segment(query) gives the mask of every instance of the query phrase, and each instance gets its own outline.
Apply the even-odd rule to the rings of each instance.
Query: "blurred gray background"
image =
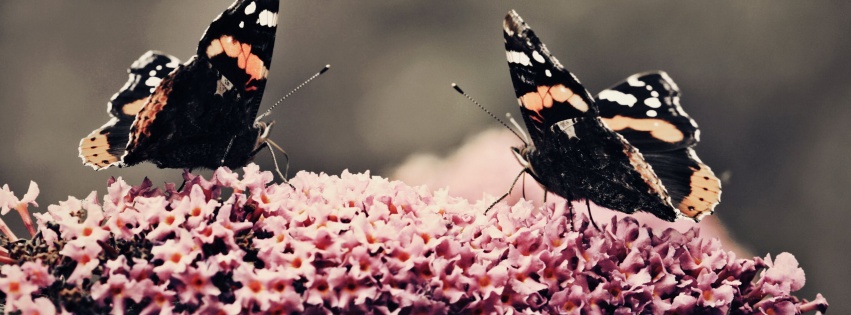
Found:
[[[682,2],[678,1],[534,1],[301,1],[282,2],[275,56],[262,110],[328,62],[333,70],[280,106],[271,117],[279,122],[271,137],[290,152],[292,169],[336,174],[345,169],[389,176],[389,170],[414,152],[449,153],[469,136],[498,125],[450,89],[449,84],[456,81],[495,113],[518,112],[503,51],[501,20],[508,9],[517,9],[555,55],[595,93],[635,72],[658,69],[666,70],[682,88],[684,107],[701,125],[700,157],[717,172],[731,175],[716,213],[738,239],[755,254],[793,252],[807,273],[807,284],[799,296],[811,298],[821,291],[831,303],[831,314],[851,313],[851,307],[842,301],[850,294],[851,167],[847,164],[851,150],[851,63],[847,62],[851,52],[851,2],[747,1]],[[80,163],[77,153],[78,140],[107,121],[106,102],[127,80],[126,68],[147,49],[159,49],[185,59],[191,56],[204,29],[232,1],[0,1],[0,184],[7,183],[21,197],[32,179],[41,187],[38,212],[70,195],[82,198],[94,189],[104,194],[109,176],[121,176],[136,185],[147,175],[156,183],[180,180],[180,170],[159,170],[151,164],[96,172]],[[267,152],[256,160],[266,169],[273,167]],[[11,225],[20,223],[13,215],[5,216]]]

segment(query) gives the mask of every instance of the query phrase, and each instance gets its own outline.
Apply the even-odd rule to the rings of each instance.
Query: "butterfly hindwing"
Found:
[[[698,220],[714,211],[714,207],[720,202],[721,188],[720,181],[709,166],[701,162],[692,148],[684,148],[679,150],[660,152],[648,152],[643,154],[644,158],[652,167],[654,171],[659,177],[670,195],[672,203],[684,216]]]
[[[643,152],[655,152],[681,149],[695,145],[699,140],[699,133],[696,122],[687,115],[680,105],[680,93],[677,86],[667,73],[659,71],[632,75],[626,80],[599,93],[595,101],[599,109],[600,115],[603,120],[610,128],[624,136],[630,143],[638,148]]]
[[[596,100],[603,121],[639,150],[661,180],[670,195],[673,205],[686,216],[693,218],[711,213],[720,200],[720,182],[709,167],[701,162],[692,148],[699,142],[699,130],[696,123],[684,110],[680,104],[680,90],[672,78],[666,72],[658,71],[635,74],[618,84],[599,93]]]
[[[108,111],[112,119],[100,128],[94,131],[80,141],[79,154],[85,164],[96,169],[106,168],[119,162],[124,154],[129,138],[130,129],[137,114],[147,102],[151,94],[163,79],[179,65],[179,61],[176,57],[157,51],[148,51],[135,61],[128,70],[129,77],[127,82],[111,99],[108,104]]]

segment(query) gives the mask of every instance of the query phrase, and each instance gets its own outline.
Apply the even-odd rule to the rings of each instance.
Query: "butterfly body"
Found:
[[[615,133],[604,127],[599,118],[585,117],[566,121],[562,125],[570,132],[566,132],[556,125],[549,144],[538,147],[532,145],[514,150],[528,165],[527,170],[535,179],[550,191],[569,200],[581,200],[588,199],[601,206],[612,209],[621,209],[626,213],[632,213],[638,209],[643,209],[669,221],[675,220],[676,216],[670,205],[659,196],[651,193],[654,189],[645,180],[632,163],[635,159],[631,157],[639,153]],[[613,191],[620,192],[615,194],[607,193]]]
[[[255,106],[239,106],[245,103],[260,102],[259,98],[248,99],[235,88],[225,89],[218,87],[226,78],[214,68],[203,58],[196,58],[179,67],[159,85],[148,106],[141,111],[138,116],[141,121],[151,121],[146,124],[137,124],[130,132],[136,136],[127,146],[127,153],[122,161],[125,166],[133,165],[145,161],[149,161],[162,168],[189,168],[196,167],[215,168],[219,166],[238,167],[248,163],[249,154],[264,143],[258,143],[258,138],[264,131],[264,127],[257,124],[246,124],[245,121],[253,121],[256,111]],[[156,98],[157,95],[168,95],[168,98]],[[218,89],[221,93],[209,93]]]
[[[278,0],[237,0],[211,23],[198,45],[196,55],[183,64],[178,64],[177,58],[152,50],[131,65],[129,81],[109,103],[112,120],[83,139],[80,144],[80,156],[85,164],[97,169],[103,169],[113,166],[125,167],[144,162],[151,162],[162,168],[214,168],[225,166],[232,168],[247,165],[258,151],[266,146],[266,136],[271,125],[256,119],[270,67],[276,32]]]
[[[673,221],[679,218],[689,218],[696,221],[711,213],[720,199],[720,182],[711,169],[699,160],[693,150],[699,139],[697,125],[679,106],[679,89],[663,71],[632,75],[624,82],[604,91],[596,98],[592,97],[575,76],[563,67],[528,26],[515,12],[510,11],[503,23],[507,58],[520,109],[532,141],[523,147],[513,148],[515,155],[526,171],[548,190],[568,200],[589,200],[601,206],[626,213],[641,211],[649,212],[664,220]]]

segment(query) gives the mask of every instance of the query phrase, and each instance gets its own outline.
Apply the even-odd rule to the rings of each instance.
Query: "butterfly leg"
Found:
[[[295,190],[296,188],[288,181],[287,177],[289,165],[289,159],[288,155],[285,150],[284,150],[274,142],[267,138],[264,142],[274,147],[269,150],[272,156],[275,166],[276,171],[283,181],[285,183]],[[285,171],[283,174],[280,170],[278,162],[274,153],[274,149],[280,150],[283,154],[286,161],[285,167]]]
[[[566,200],[566,206],[568,207],[569,217],[570,230],[575,232],[574,223],[574,214],[572,200],[568,198]]]
[[[590,209],[590,202],[588,198],[586,198],[586,208],[588,212],[589,218],[591,222],[597,231],[600,231],[600,229],[596,223],[593,218],[592,213]]]
[[[485,211],[485,214],[499,202],[506,198],[511,192],[516,183],[520,178],[526,171],[524,168],[517,176],[513,181],[507,193],[504,194],[490,205]]]
[[[220,161],[219,167],[220,165],[220,167],[224,165],[225,161],[226,158],[229,152],[236,137],[237,136],[233,136],[229,142],[227,147]]]

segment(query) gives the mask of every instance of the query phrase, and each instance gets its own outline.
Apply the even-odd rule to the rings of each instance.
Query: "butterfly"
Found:
[[[98,170],[114,166],[125,167],[148,161],[162,168],[208,168],[245,166],[262,149],[266,147],[271,124],[260,121],[257,114],[267,81],[275,39],[279,2],[275,0],[237,0],[211,23],[199,42],[196,54],[182,65],[176,57],[157,51],[148,51],[132,64],[129,70],[129,80],[108,102],[109,121],[80,141],[79,154],[84,164]]]
[[[699,132],[696,122],[680,107],[680,92],[673,80],[664,71],[635,74],[613,87],[604,90],[594,99],[573,74],[563,67],[516,12],[509,11],[503,25],[506,52],[512,80],[522,115],[533,143],[511,148],[524,170],[548,190],[570,201],[588,199],[603,207],[627,213],[643,210],[669,222],[684,217],[697,221],[712,213],[720,201],[721,183],[711,169],[699,159],[693,148],[699,141]]]

